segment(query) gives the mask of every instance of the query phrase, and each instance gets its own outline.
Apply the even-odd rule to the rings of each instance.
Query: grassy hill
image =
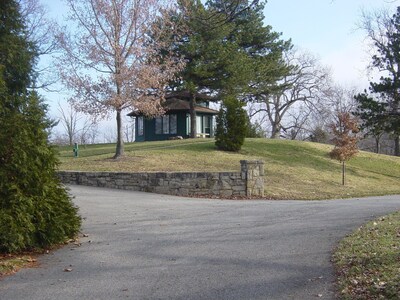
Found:
[[[89,145],[85,147],[81,146],[78,159],[73,157],[72,147],[60,147],[60,170],[105,171],[129,171],[133,172],[148,171],[240,171],[239,161],[243,159],[260,159],[265,161],[266,185],[265,192],[268,197],[279,199],[314,199],[343,198],[390,194],[400,194],[400,158],[364,152],[360,152],[357,157],[347,163],[347,173],[346,186],[341,186],[341,164],[327,156],[332,146],[308,142],[262,139],[247,139],[240,153],[228,153],[215,150],[214,140],[203,139],[174,141],[131,143],[125,145],[126,157],[116,161],[111,158],[115,150],[115,144]]]

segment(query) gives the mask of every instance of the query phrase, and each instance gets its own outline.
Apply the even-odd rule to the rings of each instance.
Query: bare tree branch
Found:
[[[39,67],[35,71],[37,79],[32,87],[33,88],[38,89],[51,90],[51,88],[59,79],[55,71],[55,67],[52,64],[52,56],[59,48],[57,41],[54,37],[54,31],[57,27],[56,22],[47,17],[47,11],[43,5],[42,6],[38,0],[18,0],[21,8],[21,13],[22,17],[25,21],[27,39],[34,43],[36,47],[37,53],[41,60],[46,60],[46,67],[41,67],[40,62],[39,63]]]
[[[284,77],[282,81],[278,83],[277,87],[275,88],[276,92],[269,94],[260,95],[259,99],[264,102],[267,115],[272,127],[271,138],[278,138],[283,128],[283,121],[287,113],[295,104],[302,103],[311,106],[318,102],[322,94],[329,90],[331,79],[328,69],[319,65],[317,59],[308,53],[304,53],[294,50],[286,53],[286,63],[295,67],[289,75]]]
[[[59,32],[58,40],[63,50],[63,55],[60,59],[58,67],[63,83],[74,93],[70,100],[77,110],[102,117],[106,117],[112,112],[116,112],[117,118],[117,145],[115,157],[123,156],[123,130],[121,112],[127,108],[135,108],[147,115],[156,115],[163,112],[161,104],[164,98],[164,91],[167,84],[184,65],[183,59],[175,56],[168,49],[170,41],[164,37],[177,35],[183,28],[176,28],[169,17],[170,13],[176,9],[171,0],[158,1],[154,0],[114,0],[110,1],[96,0],[67,0],[70,10],[70,19],[75,25],[74,33]],[[164,57],[159,57],[160,49],[164,49]]]

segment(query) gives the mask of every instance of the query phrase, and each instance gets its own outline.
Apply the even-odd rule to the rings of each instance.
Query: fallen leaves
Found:
[[[337,282],[343,298],[348,299],[400,299],[400,244],[398,239],[400,236],[400,212],[397,213],[377,219],[361,227],[351,235],[342,240],[333,257],[333,261],[336,265],[336,269],[338,276]]]
[[[17,272],[22,268],[30,267],[34,267],[37,263],[37,259],[29,255],[7,255],[9,254],[0,256],[0,277],[13,274]]]

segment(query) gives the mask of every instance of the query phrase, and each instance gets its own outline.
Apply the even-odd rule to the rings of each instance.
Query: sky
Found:
[[[394,13],[396,8],[400,4],[400,0],[269,0],[264,9],[265,24],[271,25],[274,31],[282,33],[282,39],[291,39],[293,44],[302,51],[307,51],[319,58],[321,64],[330,68],[335,82],[346,87],[357,87],[360,91],[368,87],[369,80],[366,69],[371,60],[366,50],[365,32],[357,27],[361,19],[361,10],[370,11],[387,8]],[[66,12],[63,0],[40,0],[48,9],[51,17],[61,22]],[[58,101],[63,101],[61,94],[46,94],[52,112]]]
[[[362,89],[368,87],[368,78],[366,69],[371,59],[366,50],[365,32],[357,24],[361,21],[361,11],[372,11],[387,8],[394,12],[400,1],[384,0],[269,0],[265,8],[265,23],[271,25],[275,31],[281,32],[284,39],[292,38],[292,43],[304,51],[308,51],[320,59],[321,63],[331,68],[334,80],[341,85],[358,87]]]
[[[368,78],[366,74],[366,67],[371,60],[365,50],[365,32],[357,28],[357,24],[360,20],[361,10],[371,11],[386,7],[394,11],[397,5],[400,5],[400,1],[392,0],[268,0],[264,10],[265,24],[271,25],[274,31],[281,32],[283,39],[291,39],[294,45],[302,50],[310,52],[320,59],[322,64],[331,68],[335,81],[341,84],[367,87],[368,83]],[[64,2],[60,0],[39,0],[48,8],[50,15],[61,22],[66,12]]]

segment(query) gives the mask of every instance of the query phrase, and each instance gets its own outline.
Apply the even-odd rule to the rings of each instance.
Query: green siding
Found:
[[[172,111],[166,114],[177,114],[177,134],[155,134],[155,118],[149,119],[144,119],[144,135],[140,136],[137,135],[138,131],[138,122],[136,122],[135,129],[135,142],[150,141],[154,141],[167,140],[172,137],[181,136],[184,138],[189,138],[189,135],[187,133],[187,122],[186,120],[188,112],[180,111]],[[210,114],[204,114],[198,113],[199,116],[208,115]],[[213,129],[211,126],[211,136],[213,136]]]
[[[179,112],[177,115],[177,134],[178,136],[182,136],[184,138],[188,138],[186,124],[187,113],[185,112]]]

